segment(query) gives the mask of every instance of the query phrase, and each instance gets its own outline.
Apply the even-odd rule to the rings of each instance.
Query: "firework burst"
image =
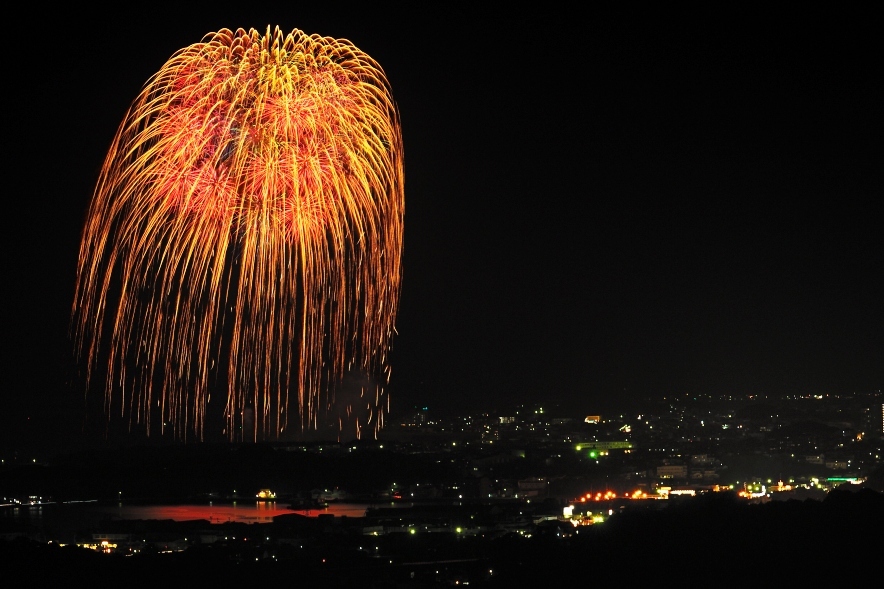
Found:
[[[224,431],[233,439],[239,437],[245,413],[254,414],[254,429],[245,437],[279,436],[296,423],[301,430],[317,428],[326,415],[338,415],[340,429],[353,427],[357,437],[367,430],[378,432],[387,409],[388,360],[400,290],[404,202],[402,142],[398,111],[382,68],[349,41],[268,28],[265,35],[253,30],[221,30],[174,54],[148,82],[126,114],[102,167],[83,230],[72,322],[76,346],[87,367],[87,383],[103,377],[106,411],[152,431],[152,424],[181,437],[204,435],[211,390],[220,388],[226,398]],[[359,392],[335,395],[347,374],[356,374]]]

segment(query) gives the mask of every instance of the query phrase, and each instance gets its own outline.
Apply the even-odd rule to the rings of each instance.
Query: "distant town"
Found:
[[[768,533],[788,533],[814,522],[813,534],[853,533],[864,527],[880,526],[884,510],[884,399],[878,391],[862,394],[795,397],[687,397],[660,399],[639,413],[571,415],[564,406],[522,405],[502,414],[483,413],[444,418],[418,406],[370,440],[280,441],[218,445],[195,444],[98,450],[59,456],[43,461],[4,457],[0,473],[0,538],[5,552],[27,540],[31,551],[70,548],[127,557],[210,552],[224,562],[294,562],[319,575],[316,563],[357,556],[361,566],[390,565],[379,577],[418,587],[420,578],[431,584],[501,584],[502,546],[518,541],[541,542],[589,543],[593,550],[630,528],[629,542],[650,542],[665,516],[667,543],[688,535],[698,520],[720,535]],[[265,523],[214,522],[204,519],[155,522],[106,516],[72,526],[52,523],[54,510],[72,512],[72,505],[202,505],[214,503],[270,504],[288,511]],[[847,513],[827,514],[833,494],[861,498]],[[533,550],[519,562],[541,566],[543,551]],[[335,509],[344,503],[365,508],[354,517]],[[785,518],[776,505],[801,506]],[[852,560],[853,548],[840,544],[844,559]],[[729,554],[729,540],[711,558]]]
[[[781,493],[804,496],[825,492],[844,483],[862,484],[868,473],[883,465],[882,430],[884,426],[884,399],[880,391],[862,394],[770,397],[748,396],[688,396],[663,399],[631,414],[569,415],[565,407],[554,405],[522,405],[506,416],[485,414],[435,420],[430,412],[419,411],[382,433],[383,438],[412,451],[442,450],[463,462],[463,468],[475,475],[472,483],[483,487],[478,494],[496,497],[552,496],[562,500],[595,498],[609,494],[662,498],[668,495],[727,489],[747,498],[762,499]]]

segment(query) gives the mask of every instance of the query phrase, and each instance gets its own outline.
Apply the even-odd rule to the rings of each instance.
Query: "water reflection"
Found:
[[[295,510],[285,503],[259,501],[247,503],[235,502],[231,503],[187,504],[161,505],[131,505],[123,503],[113,506],[98,507],[99,511],[108,517],[130,520],[168,520],[181,521],[206,520],[212,523],[241,522],[248,523],[271,523],[276,516],[295,513],[311,517],[327,514],[336,516],[363,517],[367,508],[375,505],[356,503],[333,503],[321,508],[308,508]]]
[[[340,517],[344,516],[355,518],[364,517],[368,508],[387,507],[412,507],[410,502],[389,502],[355,503],[333,502],[321,507],[315,506],[293,509],[291,503],[270,501],[160,504],[141,504],[121,502],[114,504],[102,504],[92,501],[73,503],[7,508],[0,509],[0,520],[11,521],[34,527],[69,530],[86,529],[106,520],[162,520],[185,521],[204,520],[214,524],[222,524],[230,522],[247,523],[272,523],[274,517],[289,514],[298,514],[309,517],[317,517],[325,514]]]

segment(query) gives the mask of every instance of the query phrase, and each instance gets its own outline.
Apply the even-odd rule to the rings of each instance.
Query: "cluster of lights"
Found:
[[[79,547],[92,550],[103,553],[107,554],[111,553],[117,549],[117,544],[104,540],[99,543],[90,543],[78,544]]]
[[[601,523],[605,520],[605,516],[601,513],[595,513],[587,512],[585,516],[574,514],[574,506],[569,504],[563,511],[563,517],[569,520],[574,527],[592,525],[597,523]],[[608,510],[608,515],[612,515],[614,510]]]
[[[580,497],[579,502],[595,501],[606,501],[615,499],[621,496],[613,491],[609,490],[604,492],[588,493]],[[636,490],[631,493],[624,493],[621,497],[631,499],[647,499],[649,495],[645,492],[640,490]]]

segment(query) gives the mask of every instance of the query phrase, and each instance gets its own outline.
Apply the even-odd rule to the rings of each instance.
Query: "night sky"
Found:
[[[149,13],[32,13],[6,34],[6,126],[5,319],[0,450],[67,448],[91,442],[87,405],[68,333],[80,231],[103,158],[131,100],[173,52],[221,28],[279,27],[349,39],[383,65],[400,108],[405,146],[406,204],[403,289],[392,358],[392,414],[399,415],[417,406],[448,412],[505,410],[522,402],[559,403],[577,415],[617,410],[641,400],[672,395],[834,393],[879,391],[884,381],[884,326],[882,322],[881,106],[882,44],[878,21],[864,12],[808,15],[737,12],[602,13],[458,11],[445,8],[347,10],[341,7],[211,10],[186,15],[151,4]]]

